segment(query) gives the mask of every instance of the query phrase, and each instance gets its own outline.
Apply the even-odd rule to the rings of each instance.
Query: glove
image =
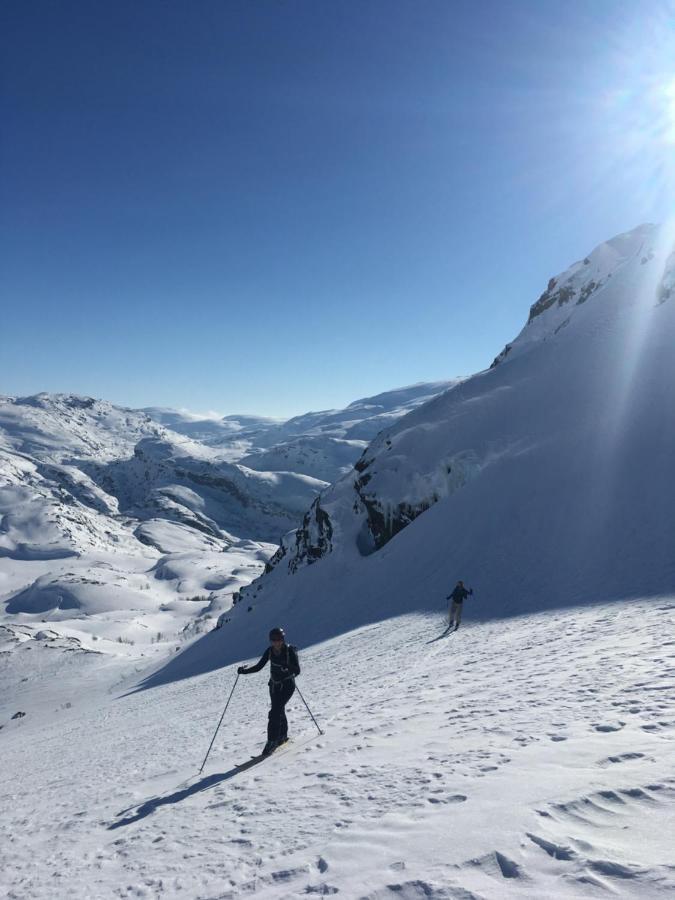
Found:
[[[239,675],[246,674],[247,670],[245,666],[239,666],[237,670],[237,674]]]

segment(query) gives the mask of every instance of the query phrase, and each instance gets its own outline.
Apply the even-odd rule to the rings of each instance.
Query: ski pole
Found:
[[[201,774],[210,752],[221,724],[223,720],[236,686],[240,675],[238,673],[222,714],[219,722],[210,744],[206,755],[198,774]]]
[[[296,683],[296,689],[300,697],[318,730],[321,735],[325,734],[324,733],[319,726],[316,720]]]

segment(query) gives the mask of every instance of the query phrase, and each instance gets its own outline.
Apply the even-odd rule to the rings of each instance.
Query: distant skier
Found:
[[[258,663],[251,667],[239,666],[238,674],[251,674],[259,671],[270,661],[270,676],[269,685],[271,704],[268,718],[267,741],[262,753],[265,757],[288,740],[288,724],[285,712],[285,707],[295,691],[295,677],[300,674],[300,667],[296,648],[286,643],[283,629],[276,627],[269,632],[270,647],[266,649]]]
[[[473,595],[473,588],[467,590],[460,579],[450,595],[445,599],[453,601],[449,613],[449,628],[455,627],[456,631],[459,627],[461,622],[463,602],[468,596]]]

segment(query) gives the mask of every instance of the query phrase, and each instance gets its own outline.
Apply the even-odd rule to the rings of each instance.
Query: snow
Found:
[[[326,734],[319,736],[297,694],[288,707],[294,742],[259,765],[237,769],[263,744],[268,702],[265,673],[241,678],[202,775],[199,769],[235,679],[234,648],[226,646],[223,631],[214,634],[230,664],[213,672],[134,692],[139,675],[96,655],[57,654],[43,646],[23,651],[23,669],[0,670],[0,679],[26,672],[8,704],[7,682],[2,683],[0,715],[4,778],[0,790],[1,891],[9,898],[218,897],[288,898],[336,893],[351,898],[568,898],[586,896],[669,897],[675,889],[672,841],[675,813],[672,754],[675,738],[675,598],[606,604],[485,623],[474,622],[470,605],[462,629],[444,638],[441,614],[410,614],[353,630],[302,650],[299,687]],[[17,709],[27,711],[24,719],[9,720]]]

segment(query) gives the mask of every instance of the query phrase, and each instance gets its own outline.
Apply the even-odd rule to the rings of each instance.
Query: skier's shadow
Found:
[[[236,775],[260,762],[263,757],[255,757],[248,762],[233,768],[224,773],[219,773],[208,776],[188,787],[166,796],[154,797],[144,803],[139,807],[132,807],[117,814],[122,816],[133,809],[134,813],[109,825],[107,830],[112,830],[132,824],[150,815],[160,806],[178,803],[195,794],[209,789],[222,782],[230,779]]]
[[[444,632],[436,637],[426,642],[428,644],[436,642],[454,633],[455,629],[453,628],[447,628]]]

